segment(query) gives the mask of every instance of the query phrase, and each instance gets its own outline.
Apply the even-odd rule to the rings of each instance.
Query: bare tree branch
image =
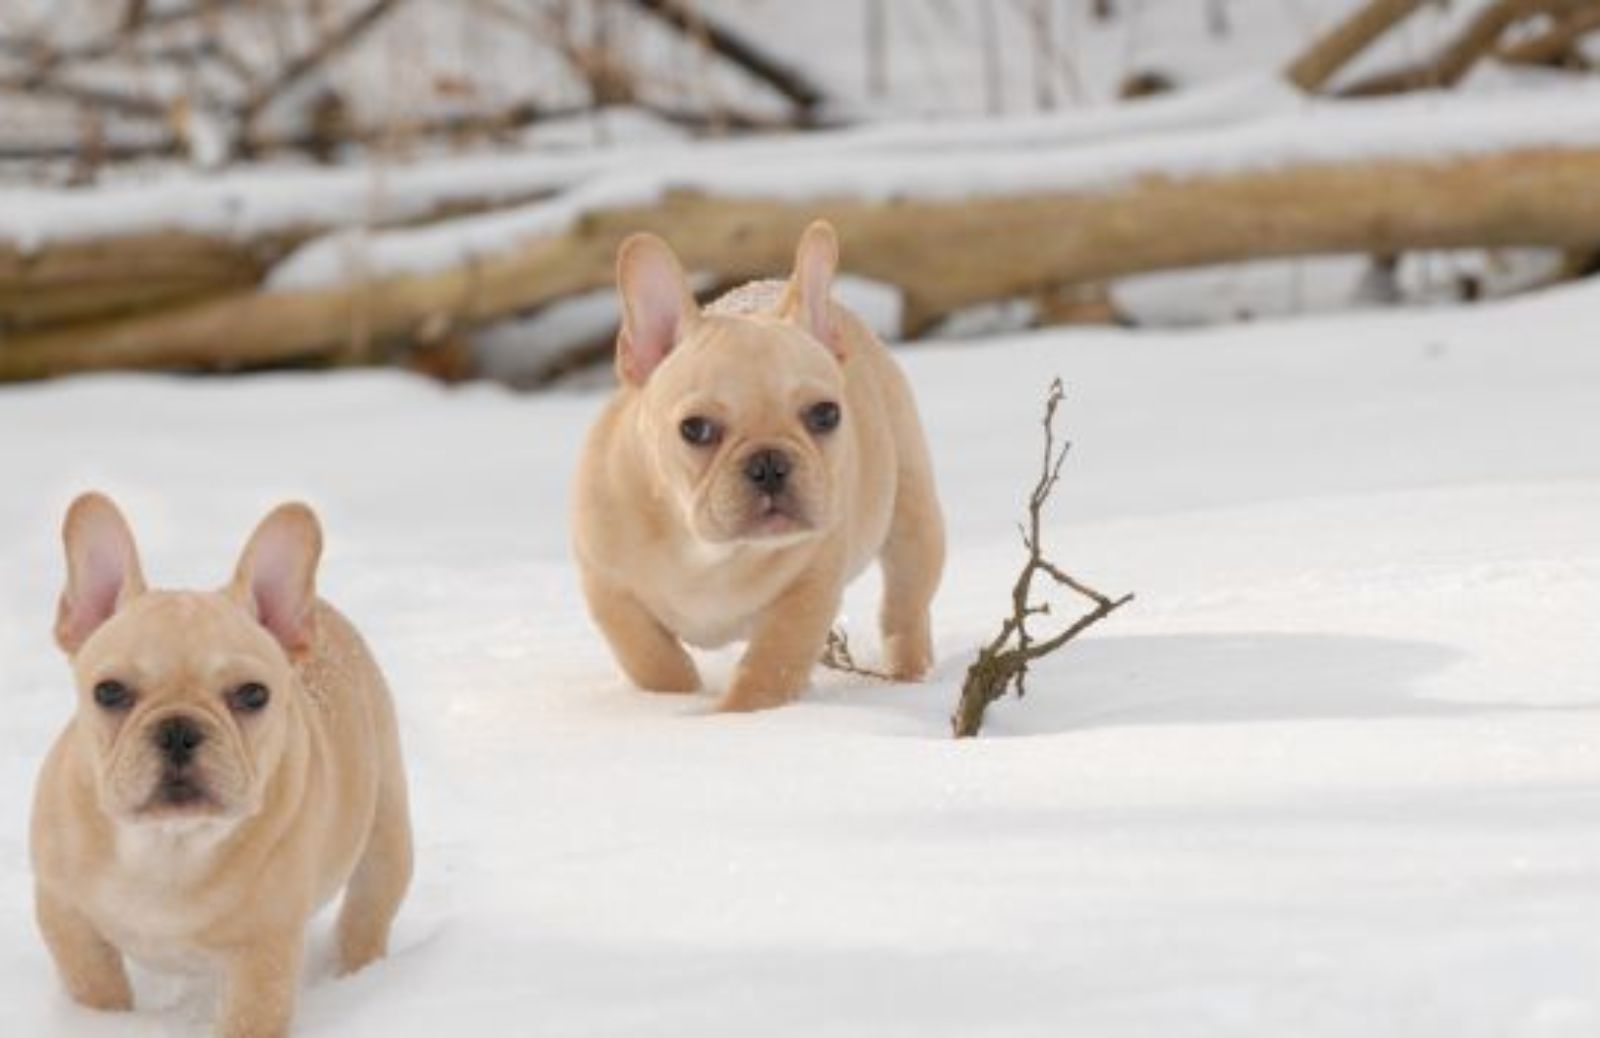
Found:
[[[805,117],[821,106],[827,99],[826,92],[801,71],[758,46],[730,28],[699,11],[690,12],[685,0],[629,0],[632,6],[656,18],[679,32],[692,36],[723,58],[742,69],[792,102]]]
[[[1112,599],[1071,576],[1042,554],[1041,513],[1057,485],[1070,444],[1056,444],[1054,422],[1065,392],[1059,378],[1050,384],[1043,421],[1044,443],[1039,477],[1028,499],[1028,519],[1020,534],[1029,555],[1011,590],[1011,615],[1003,620],[998,635],[979,649],[978,655],[965,676],[958,705],[951,719],[954,737],[964,738],[978,735],[986,708],[1013,688],[1019,697],[1026,695],[1026,680],[1031,663],[1055,651],[1133,599],[1132,593]],[[1040,572],[1095,604],[1093,608],[1056,634],[1040,640],[1029,627],[1030,619],[1051,614],[1049,602],[1033,603],[1033,580]]]
[[[263,85],[244,102],[237,113],[243,125],[247,127],[274,101],[297,85],[307,76],[352,45],[389,15],[402,0],[373,0],[315,46],[292,60],[271,80]]]
[[[858,664],[853,655],[846,632],[841,628],[833,628],[828,633],[820,663],[826,668],[842,672],[889,682],[896,680],[893,676],[883,671]]]
[[[1422,89],[1437,89],[1455,85],[1486,55],[1492,52],[1507,31],[1522,20],[1566,8],[1572,0],[1496,0],[1477,13],[1456,36],[1431,59],[1418,65],[1376,74],[1349,85],[1338,92],[1345,96],[1372,96]]]
[[[1395,25],[1408,17],[1428,0],[1369,0],[1298,56],[1285,71],[1286,78],[1301,90],[1310,93],[1317,92],[1345,66]]]
[[[1577,44],[1586,36],[1600,30],[1600,3],[1593,3],[1570,13],[1556,22],[1545,31],[1521,41],[1501,47],[1496,54],[1497,59],[1511,64],[1540,65],[1555,64],[1571,56]]]

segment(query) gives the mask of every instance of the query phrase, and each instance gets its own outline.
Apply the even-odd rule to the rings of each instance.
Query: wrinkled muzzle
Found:
[[[827,477],[817,460],[784,445],[760,445],[748,447],[720,462],[698,503],[695,527],[702,539],[716,543],[782,541],[802,539],[819,533],[831,523],[831,504]]]
[[[210,717],[195,711],[171,711],[130,722],[115,744],[101,782],[102,799],[110,813],[128,820],[162,819],[177,816],[235,816],[249,810],[252,768],[243,756],[233,732]]]

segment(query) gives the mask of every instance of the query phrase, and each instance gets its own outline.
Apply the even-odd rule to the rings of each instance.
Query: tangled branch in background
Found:
[[[1044,556],[1040,530],[1042,510],[1059,480],[1060,471],[1070,445],[1064,441],[1057,448],[1054,425],[1056,414],[1065,393],[1060,378],[1051,381],[1043,421],[1045,440],[1041,472],[1028,503],[1029,522],[1020,531],[1028,557],[1012,589],[1011,615],[1004,620],[997,636],[981,648],[965,676],[958,704],[951,723],[956,739],[977,735],[987,707],[1014,687],[1019,698],[1025,694],[1028,669],[1032,662],[1058,649],[1135,597],[1131,593],[1112,599],[1077,580]],[[1029,628],[1030,618],[1051,615],[1050,602],[1032,602],[1032,587],[1035,576],[1041,574],[1094,603],[1095,607],[1058,633],[1042,640]]]

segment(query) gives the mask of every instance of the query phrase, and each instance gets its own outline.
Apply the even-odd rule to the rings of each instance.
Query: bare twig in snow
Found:
[[[820,662],[823,666],[833,670],[890,682],[896,680],[893,676],[883,671],[858,664],[854,658],[846,632],[841,627],[829,630]]]
[[[968,669],[951,726],[956,738],[974,737],[981,728],[984,713],[988,706],[1014,688],[1019,698],[1025,694],[1028,669],[1035,660],[1055,651],[1134,598],[1132,593],[1113,599],[1088,586],[1045,557],[1041,537],[1041,512],[1059,481],[1061,469],[1070,445],[1064,441],[1057,447],[1054,422],[1065,391],[1059,378],[1050,385],[1043,422],[1045,440],[1040,474],[1028,501],[1028,522],[1020,531],[1028,557],[1012,588],[1011,611],[994,638],[979,649],[977,658]],[[1028,626],[1033,618],[1052,614],[1049,601],[1035,603],[1032,594],[1033,579],[1040,574],[1092,602],[1094,607],[1058,633],[1042,639]]]

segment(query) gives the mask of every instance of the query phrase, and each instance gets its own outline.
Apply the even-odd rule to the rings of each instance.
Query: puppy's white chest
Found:
[[[97,899],[101,908],[96,921],[106,938],[122,952],[142,965],[161,972],[197,975],[209,973],[214,969],[213,958],[193,942],[195,905],[172,893],[114,879],[103,886]]]
[[[661,622],[683,641],[698,648],[715,648],[750,637],[755,619],[770,597],[763,581],[752,581],[739,548],[691,542],[682,555],[677,573],[670,579],[659,583],[647,593],[648,604]]]
[[[212,957],[194,944],[194,935],[212,908],[205,897],[203,878],[210,866],[212,853],[230,829],[225,824],[171,826],[151,825],[126,827],[118,833],[118,864],[96,885],[93,896],[98,926],[113,945],[142,964],[163,972],[201,975],[215,969]]]
[[[717,648],[749,637],[753,626],[753,616],[746,614],[730,616],[725,605],[719,606],[711,594],[702,597],[681,600],[658,612],[665,624],[683,641],[698,648]]]
[[[115,926],[107,928],[106,938],[125,955],[143,967],[156,972],[189,976],[211,976],[217,972],[217,963],[214,956],[188,941],[159,934],[143,929],[120,930]]]

